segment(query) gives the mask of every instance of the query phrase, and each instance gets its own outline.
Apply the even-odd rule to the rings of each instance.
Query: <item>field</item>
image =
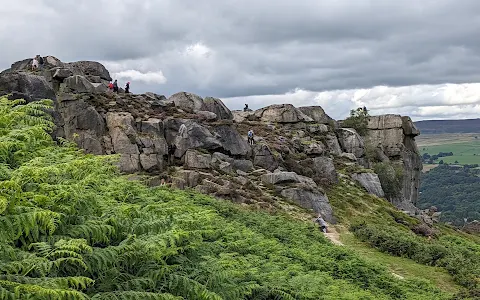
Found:
[[[416,138],[417,144],[421,154],[427,153],[431,155],[437,154],[440,152],[453,152],[454,156],[442,157],[443,161],[447,163],[455,163],[456,161],[460,164],[480,164],[480,137],[480,133],[469,133],[467,134],[431,134],[421,135]]]

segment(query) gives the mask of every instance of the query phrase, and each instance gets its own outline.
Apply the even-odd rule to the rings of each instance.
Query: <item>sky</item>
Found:
[[[253,109],[276,103],[290,103],[296,106],[321,105],[329,115],[337,119],[345,118],[351,109],[366,106],[372,114],[392,113],[412,116],[413,120],[479,118],[480,112],[480,0],[275,0],[115,0],[0,0],[0,69],[6,69],[14,62],[39,54],[52,55],[64,61],[92,60],[102,62],[120,83],[131,81],[131,92],[138,93],[149,91],[168,96],[180,91],[221,98],[230,109],[241,109],[246,102]]]

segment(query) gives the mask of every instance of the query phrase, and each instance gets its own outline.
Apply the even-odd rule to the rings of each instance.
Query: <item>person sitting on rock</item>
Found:
[[[249,109],[248,104],[245,104],[244,111],[244,112],[249,111]]]
[[[125,88],[125,93],[129,93],[130,86],[130,82],[127,82]]]
[[[39,61],[39,68],[41,69],[43,68],[44,62],[43,58],[39,55],[36,56],[38,63]]]
[[[112,82],[110,81],[108,85],[108,88],[111,93],[113,91],[113,87],[114,87]]]
[[[253,145],[254,143],[254,133],[252,129],[250,129],[247,134],[247,138],[248,144]]]
[[[113,84],[113,91],[116,93],[118,93],[119,90],[117,80],[115,80]]]
[[[327,233],[327,224],[323,218],[322,217],[320,213],[317,218],[316,217],[315,222],[319,224],[321,229],[323,233]]]
[[[37,57],[35,57],[34,59],[33,57],[32,64],[32,71],[36,70],[37,68],[38,70],[39,64],[39,60],[38,62]]]

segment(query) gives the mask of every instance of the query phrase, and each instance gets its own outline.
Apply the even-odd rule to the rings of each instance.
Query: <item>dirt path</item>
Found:
[[[343,244],[340,240],[340,236],[338,232],[335,227],[331,226],[329,226],[327,230],[328,232],[324,234],[329,240],[333,243],[337,245],[343,245]]]

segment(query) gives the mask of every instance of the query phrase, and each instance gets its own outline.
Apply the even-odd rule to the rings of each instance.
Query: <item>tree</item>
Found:
[[[444,162],[445,161],[441,160],[440,159],[439,164],[444,164]]]
[[[368,130],[368,126],[369,116],[368,111],[365,106],[362,108],[360,107],[355,110],[352,109],[350,112],[350,116],[346,119],[344,121],[342,125],[344,127],[349,127],[355,129],[361,136],[365,136],[367,134]]]

